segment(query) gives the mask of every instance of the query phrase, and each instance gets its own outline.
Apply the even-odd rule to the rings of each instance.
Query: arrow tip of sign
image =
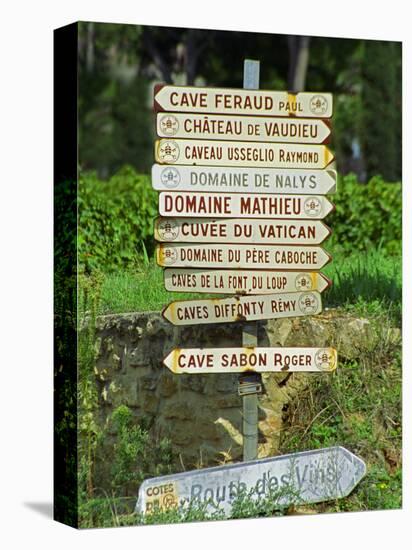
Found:
[[[327,277],[322,273],[319,273],[320,278],[319,285],[319,292],[322,292],[327,289],[331,287],[333,283],[333,281]]]
[[[171,309],[171,305],[173,304],[169,304],[163,308],[161,312],[162,315],[164,319],[172,323]]]

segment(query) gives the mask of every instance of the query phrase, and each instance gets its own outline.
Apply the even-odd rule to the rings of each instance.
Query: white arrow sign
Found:
[[[273,269],[318,270],[325,266],[332,258],[320,247],[306,246],[302,247],[298,246],[251,245],[231,244],[177,244],[159,244],[156,248],[156,259],[159,266],[166,267],[199,267],[220,268]]]
[[[334,348],[296,347],[292,348],[276,347],[271,348],[249,347],[242,348],[192,349],[185,349],[179,348],[172,350],[164,360],[164,365],[176,374],[232,373],[237,373],[250,371],[262,373],[267,372],[331,372],[337,367],[337,353]]]
[[[301,244],[307,244],[312,245],[321,244],[331,233],[330,229],[320,221],[304,220],[299,221],[289,220],[234,219],[190,218],[159,218],[155,219],[154,233],[155,239],[161,242],[249,243],[258,244]]]
[[[210,140],[161,139],[155,142],[155,161],[161,164],[194,165],[209,165],[267,167],[292,168],[323,169],[333,161],[335,155],[324,145],[244,142],[236,141],[226,141],[218,142]]]
[[[161,191],[167,190],[180,191],[222,192],[239,193],[262,193],[318,195],[336,192],[337,174],[335,170],[301,170],[269,168],[243,167],[171,166],[154,164],[152,168],[152,185],[154,189]]]
[[[313,195],[309,196],[301,195],[262,195],[219,193],[186,193],[162,192],[159,196],[159,212],[163,216],[191,217],[195,216],[227,218],[231,217],[264,218],[322,219],[332,212],[334,205],[324,196]]]
[[[321,273],[317,272],[267,271],[229,270],[168,268],[164,270],[164,281],[166,290],[178,292],[189,292],[219,294],[232,294],[257,295],[302,291],[315,291],[322,292],[331,285],[331,281]]]
[[[228,140],[250,141],[257,142],[307,143],[318,144],[325,143],[331,133],[330,127],[326,121],[319,119],[251,117],[173,113],[158,113],[157,118],[157,133],[159,137],[166,137],[193,139]]]
[[[299,292],[253,296],[239,296],[221,299],[187,300],[176,301],[169,304],[163,311],[163,317],[175,325],[187,325],[200,324],[223,323],[243,321],[251,321],[310,315],[316,315],[322,311],[321,295],[316,291],[310,292]]]
[[[175,112],[216,113],[247,115],[288,116],[318,118],[331,118],[333,110],[332,94],[328,93],[308,92],[302,92],[294,94],[283,91],[254,90],[236,89],[189,87],[166,85],[159,85],[155,87],[154,105],[156,110],[161,110]]]
[[[157,510],[165,510],[178,507],[184,509],[191,505],[205,506],[208,513],[221,509],[229,518],[234,503],[247,497],[254,501],[269,499],[275,505],[284,506],[308,504],[347,497],[366,474],[366,466],[364,461],[343,447],[331,447],[322,449],[301,452],[234,464],[202,469],[159,477],[145,480],[140,487],[136,510],[140,514],[149,514]]]

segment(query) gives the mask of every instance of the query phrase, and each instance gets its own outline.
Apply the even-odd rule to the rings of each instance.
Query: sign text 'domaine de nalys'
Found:
[[[289,194],[322,195],[328,193],[334,193],[336,189],[337,172],[329,168],[320,170],[312,169],[290,169],[267,167],[254,167],[190,166],[177,166],[154,164],[152,168],[152,187],[159,191],[171,190],[176,192],[181,191],[190,191],[207,193],[214,192],[266,194]]]

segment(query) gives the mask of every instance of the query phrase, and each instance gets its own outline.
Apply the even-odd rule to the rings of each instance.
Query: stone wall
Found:
[[[172,374],[161,362],[174,347],[241,347],[242,324],[221,324],[204,326],[174,327],[157,312],[106,315],[97,319],[96,346],[97,356],[95,374],[98,387],[100,421],[102,425],[117,406],[124,404],[131,408],[137,419],[144,416],[150,418],[154,437],[169,437],[183,469],[216,464],[220,461],[242,458],[242,404],[237,392],[239,374]],[[335,309],[314,317],[274,320],[259,323],[258,336],[259,346],[302,346],[337,347],[340,358],[353,358],[376,345],[378,337],[369,320],[354,318]],[[259,397],[259,457],[276,454],[282,425],[282,412],[288,403],[307,382],[309,376],[331,376],[327,373],[271,373],[262,375],[264,391]]]

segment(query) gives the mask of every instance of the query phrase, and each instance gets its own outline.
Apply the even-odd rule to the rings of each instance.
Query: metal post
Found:
[[[243,396],[243,461],[249,461],[257,458],[258,444],[258,394],[261,390],[261,376],[257,373],[252,373],[239,376],[239,394]],[[246,59],[244,62],[244,68],[243,87],[246,89],[259,89],[259,82],[260,62]],[[242,345],[245,347],[256,347],[258,342],[257,331],[257,322],[244,326],[242,334]]]

